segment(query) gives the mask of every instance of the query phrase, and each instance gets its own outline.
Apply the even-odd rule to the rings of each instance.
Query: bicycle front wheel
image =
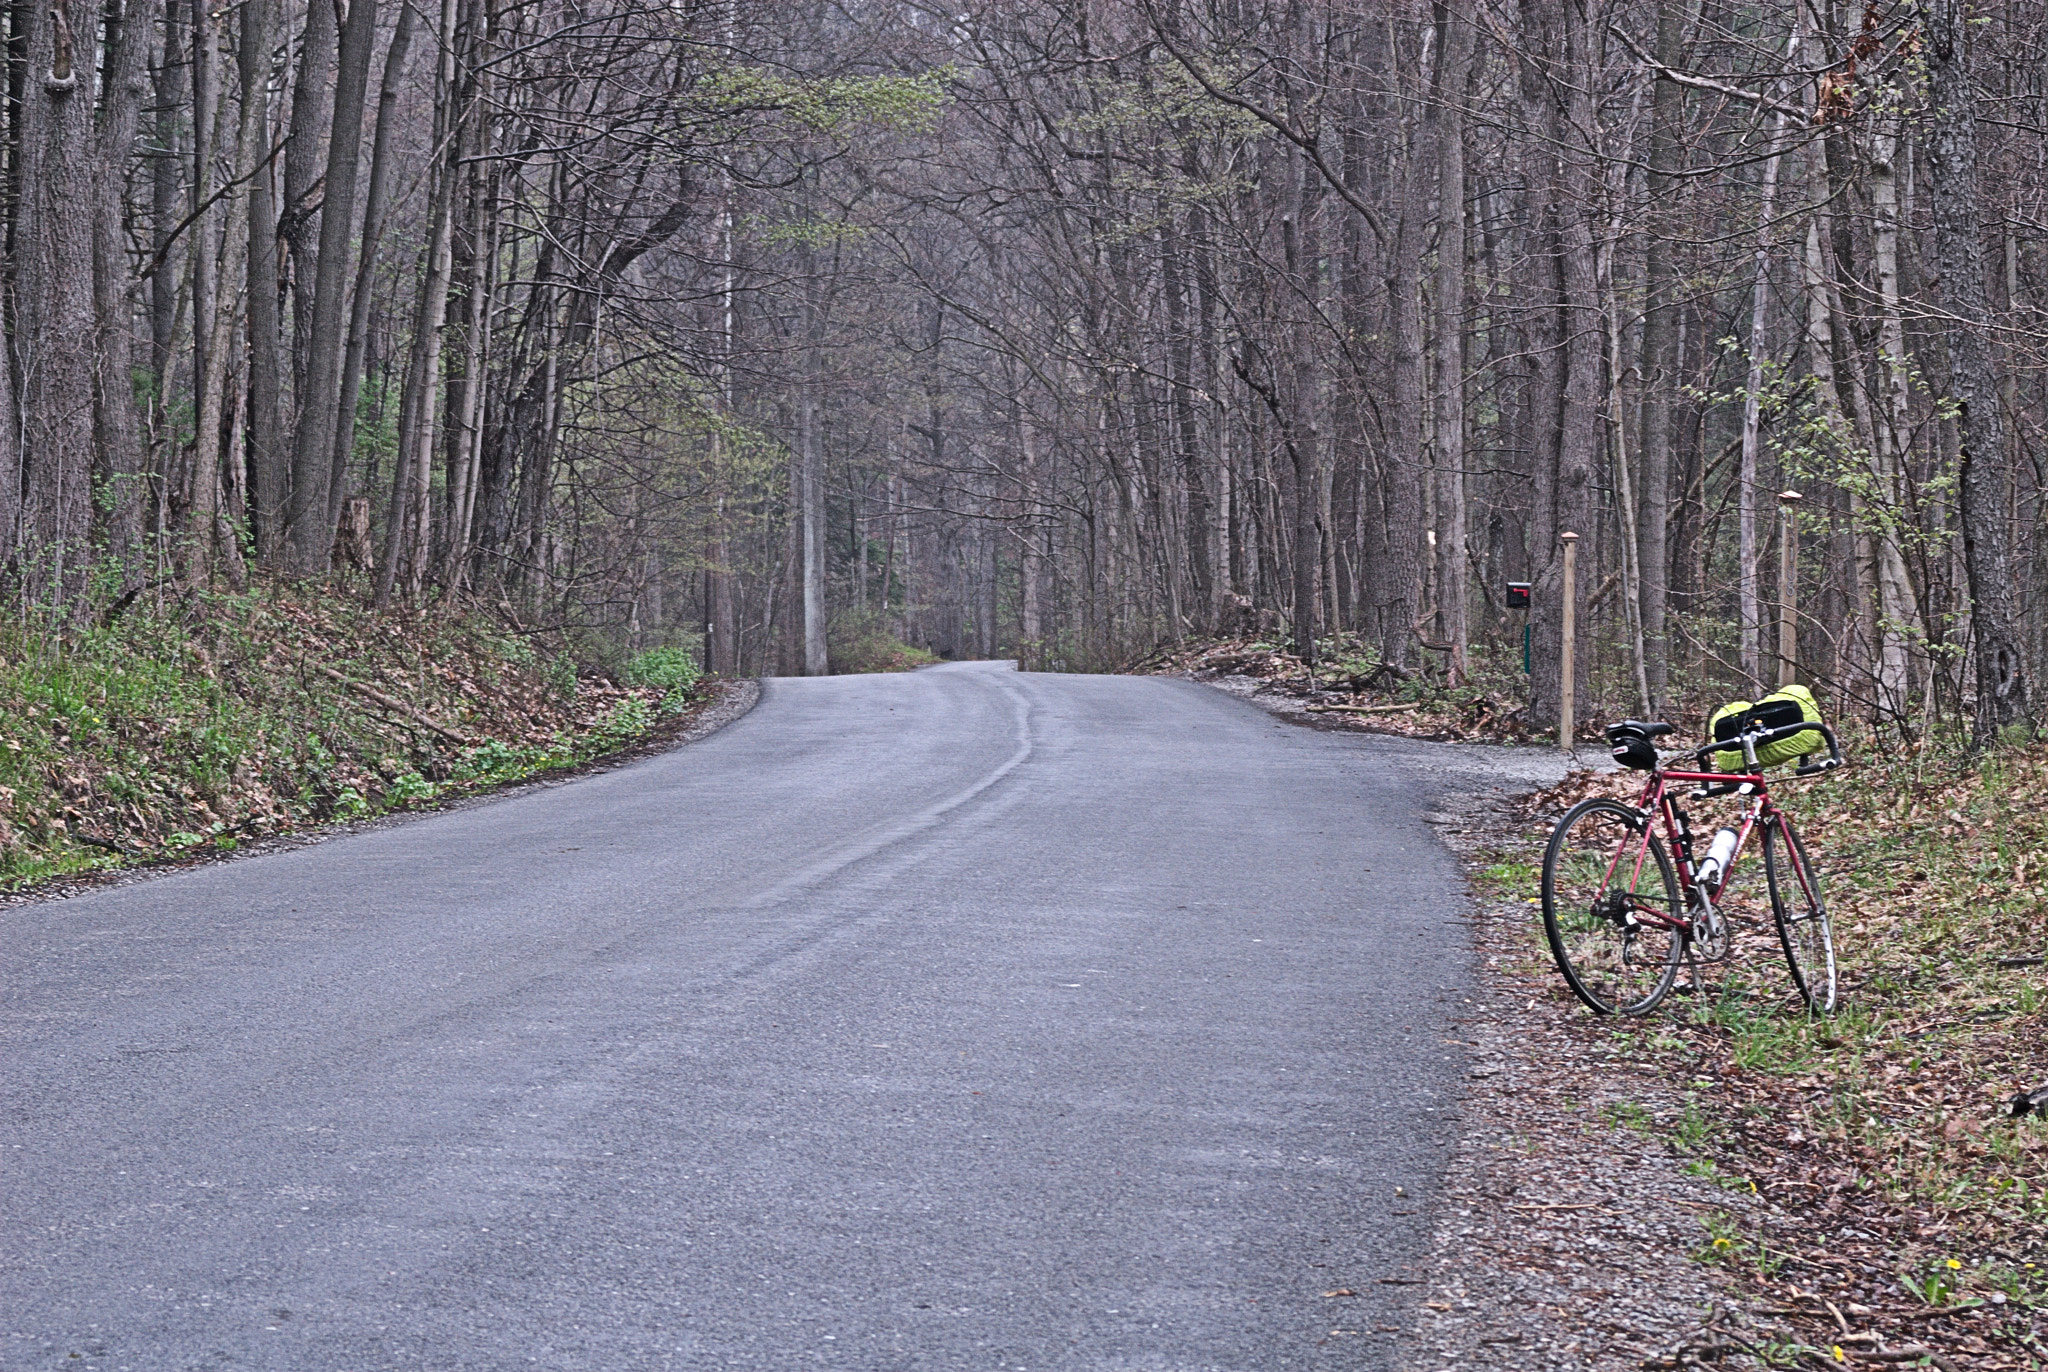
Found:
[[[1779,812],[1764,829],[1763,848],[1769,894],[1776,925],[1794,982],[1813,1014],[1830,1014],[1836,1009],[1837,973],[1831,930],[1818,876],[1789,817]]]
[[[1638,812],[1611,799],[1591,799],[1574,806],[1555,827],[1544,858],[1541,892],[1545,932],[1556,964],[1575,994],[1597,1013],[1642,1014],[1653,1008],[1672,988],[1684,949],[1678,926],[1682,909],[1678,884],[1663,845]]]

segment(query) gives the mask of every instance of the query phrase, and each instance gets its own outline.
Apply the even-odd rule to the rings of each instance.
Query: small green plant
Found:
[[[649,687],[662,691],[661,711],[665,714],[676,713],[688,703],[693,689],[702,676],[695,660],[685,648],[669,646],[651,649],[637,655],[628,664],[624,674],[628,684]]]
[[[516,774],[522,770],[527,751],[504,740],[493,739],[466,752],[463,756],[457,770],[458,778],[465,780],[479,779],[492,780]]]
[[[555,655],[549,662],[545,672],[548,688],[555,697],[564,702],[574,702],[578,693],[578,668],[575,659],[567,653]]]
[[[646,732],[651,724],[651,712],[645,701],[637,697],[629,697],[618,702],[598,720],[592,731],[593,746],[589,749],[591,755],[616,748]]]
[[[1713,1212],[1701,1218],[1710,1241],[1692,1254],[1695,1261],[1743,1266],[1766,1278],[1774,1277],[1784,1266],[1786,1256],[1752,1240],[1744,1234],[1734,1217],[1725,1212]]]
[[[1910,1294],[1930,1307],[1941,1307],[1950,1304],[1956,1293],[1956,1284],[1962,1265],[1958,1259],[1949,1258],[1919,1276],[1903,1271],[1898,1274],[1901,1286]]]
[[[1490,864],[1478,873],[1480,880],[1497,889],[1520,889],[1535,888],[1539,875],[1538,865],[1532,861],[1506,860]]]
[[[1704,1148],[1714,1133],[1715,1125],[1711,1117],[1702,1109],[1697,1096],[1689,1094],[1683,1111],[1673,1127],[1672,1136],[1675,1143],[1684,1151],[1697,1152]]]
[[[393,806],[409,806],[431,799],[437,794],[438,788],[415,771],[407,771],[394,778],[386,792],[386,800]]]

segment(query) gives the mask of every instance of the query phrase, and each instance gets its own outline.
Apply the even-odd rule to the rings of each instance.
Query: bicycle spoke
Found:
[[[1821,882],[1789,817],[1780,814],[1765,828],[1764,853],[1769,893],[1782,948],[1795,983],[1813,1014],[1828,1014],[1836,1008],[1837,974],[1831,930],[1821,891]]]
[[[1660,841],[1646,834],[1635,811],[1610,800],[1593,800],[1575,807],[1556,827],[1546,853],[1542,889],[1545,930],[1556,963],[1577,996],[1600,1013],[1644,1013],[1664,997],[1676,975],[1683,944],[1672,927],[1662,921],[1679,915],[1676,881]]]

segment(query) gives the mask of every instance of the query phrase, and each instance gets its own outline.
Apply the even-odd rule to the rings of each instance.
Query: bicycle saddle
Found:
[[[1661,737],[1674,732],[1675,726],[1668,723],[1631,720],[1623,720],[1617,728],[1636,731],[1649,738]]]

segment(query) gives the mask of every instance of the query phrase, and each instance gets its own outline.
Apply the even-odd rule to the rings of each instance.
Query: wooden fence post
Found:
[[[1560,687],[1560,714],[1559,741],[1562,752],[1571,753],[1574,746],[1575,722],[1574,715],[1575,683],[1574,679],[1576,547],[1579,536],[1573,532],[1564,532],[1559,536],[1563,546]]]

